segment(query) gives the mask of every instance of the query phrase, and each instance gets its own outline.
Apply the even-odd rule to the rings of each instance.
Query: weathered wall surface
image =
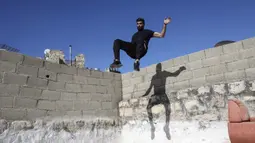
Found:
[[[121,75],[113,73],[106,72],[92,71],[80,68],[70,67],[63,65],[52,63],[35,58],[15,53],[4,51],[0,51],[0,118],[11,120],[28,119],[30,120],[39,117],[52,116],[61,116],[65,115],[74,116],[91,115],[100,116],[118,116],[118,103],[121,99]]]
[[[254,106],[254,91],[252,82],[255,78],[255,38],[250,38],[245,40],[240,41],[230,44],[214,48],[211,48],[172,59],[144,68],[139,72],[131,72],[122,75],[123,97],[123,101],[119,103],[120,109],[120,113],[122,117],[128,117],[146,114],[146,119],[148,116],[146,110],[149,101],[157,100],[163,102],[167,96],[171,104],[171,118],[178,120],[181,119],[192,119],[205,117],[206,119],[221,120],[227,120],[227,108],[226,101],[231,97],[235,97],[244,101],[248,104],[250,110],[252,110]],[[159,105],[153,107],[154,113],[165,113],[164,106]],[[182,66],[186,67],[186,70],[180,72],[178,76],[175,72]],[[162,67],[158,72],[156,72],[156,67]],[[146,92],[150,93],[146,97],[142,97]],[[154,93],[159,93],[155,96],[151,97]],[[152,86],[151,90],[148,90],[150,86],[151,84]],[[236,84],[240,85],[234,87],[232,87]]]

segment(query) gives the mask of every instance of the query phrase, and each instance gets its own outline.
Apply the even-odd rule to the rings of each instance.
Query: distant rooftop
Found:
[[[0,49],[4,49],[8,51],[15,52],[19,52],[20,50],[12,47],[5,44],[0,44]]]

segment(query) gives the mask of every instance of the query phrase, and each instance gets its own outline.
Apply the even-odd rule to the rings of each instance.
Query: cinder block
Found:
[[[145,82],[137,85],[138,89],[138,91],[145,90],[146,90],[150,87],[151,83],[152,82]]]
[[[254,68],[255,66],[255,58],[252,58],[248,59],[249,68]]]
[[[1,97],[0,95],[0,108],[12,108],[13,106],[13,101],[14,97]]]
[[[245,70],[246,76],[248,80],[252,80],[255,79],[255,68],[249,68],[251,69],[247,69]]]
[[[206,84],[206,78],[205,77],[201,77],[199,78],[195,78],[190,80],[190,83],[191,87],[198,87],[202,86]]]
[[[243,50],[242,41],[237,41],[237,42],[229,44],[223,45],[223,53],[226,54],[239,52],[242,48]]]
[[[43,100],[39,100],[37,107],[38,109],[47,110],[56,110],[56,102],[54,101]]]
[[[142,76],[133,78],[130,79],[131,85],[134,85],[139,84],[144,82],[144,77]]]
[[[28,81],[27,84],[29,87],[33,87],[45,89],[47,88],[48,81],[46,79],[42,79],[34,77],[28,77]]]
[[[45,69],[46,69],[55,73],[59,73],[61,71],[61,67],[60,64],[54,63],[47,61],[45,61],[44,65],[45,63]]]
[[[96,78],[102,78],[103,77],[103,73],[99,71],[91,70],[90,76]]]
[[[243,47],[244,49],[255,48],[255,38],[253,37],[254,38],[249,38],[242,41],[243,45]]]
[[[112,99],[111,100],[111,95],[109,94],[104,94],[96,93],[92,93],[91,96],[91,100],[94,101],[111,101]]]
[[[51,80],[56,81],[57,79],[57,74],[51,71],[41,68],[39,68],[38,77]]]
[[[227,69],[226,64],[220,64],[218,65],[209,67],[209,71],[210,75],[218,74],[222,73],[227,72]]]
[[[122,80],[122,87],[127,87],[131,85],[131,84],[130,80]]]
[[[202,60],[203,67],[206,67],[218,65],[220,64],[220,60],[219,55],[218,57],[214,57],[205,59]]]
[[[121,74],[117,73],[114,73],[114,79],[120,81],[121,79]]]
[[[78,73],[78,68],[65,65],[60,65],[61,67],[61,71],[59,73],[69,74],[73,75],[77,75]]]
[[[101,103],[98,101],[91,101],[89,102],[88,103],[88,108],[86,109],[91,110],[97,110],[101,109]]]
[[[240,70],[236,71],[230,72],[225,73],[225,78],[227,82],[238,81],[236,80],[241,80],[245,79],[246,75],[245,77],[245,70]]]
[[[226,63],[235,61],[240,60],[240,53],[238,52],[234,52],[236,53],[232,53],[221,55],[220,58],[221,63]]]
[[[130,72],[126,73],[125,73],[120,76],[122,76],[122,80],[130,80],[128,79],[132,78],[132,73]]]
[[[112,102],[102,102],[101,105],[102,103],[102,108],[103,110],[112,109]]]
[[[103,117],[101,116],[106,117],[114,117],[118,116],[118,112],[117,109],[113,109],[109,110],[99,110],[95,111],[94,115],[95,113],[95,116],[100,116]]]
[[[65,88],[67,91],[74,92],[82,92],[83,90],[82,89],[82,85],[78,84],[66,83]]]
[[[219,74],[211,75],[207,75],[206,78],[206,82],[211,84],[215,84],[220,83],[226,81],[225,77],[223,73]]]
[[[193,70],[198,69],[203,67],[202,62],[202,60],[198,60],[191,62],[187,63],[187,65],[186,69],[189,70]]]
[[[81,110],[85,110],[83,111],[89,110],[88,104],[90,101],[89,102],[87,101],[79,100],[81,101],[74,101],[73,103],[74,107],[74,111]]]
[[[4,84],[0,83],[0,96],[18,96],[19,92],[19,86],[18,85],[10,84]]]
[[[27,109],[27,114],[26,119],[31,120],[36,120],[38,118],[45,117],[47,112],[46,110],[41,110],[31,109]]]
[[[170,68],[174,66],[174,60],[173,59],[169,59],[169,60],[161,62],[161,67],[162,69],[160,70],[164,70]],[[156,72],[156,69],[158,65],[157,63],[155,66],[152,66],[154,67],[148,70],[155,70],[150,72]]]
[[[95,93],[96,91],[96,85],[81,85],[81,92]]]
[[[8,61],[8,62],[16,64],[17,63],[21,63],[23,60],[23,55],[19,54],[20,53],[6,51],[2,50],[0,50],[0,60],[3,61]]]
[[[122,90],[123,94],[122,92],[123,96],[125,94],[134,93],[134,86],[130,86],[128,87],[124,87]]]
[[[103,78],[108,79],[113,79],[114,78],[114,74],[111,72],[103,72]]]
[[[87,77],[90,76],[90,70],[86,69],[84,69],[78,68],[78,75],[81,76]]]
[[[99,93],[106,93],[107,92],[107,88],[104,86],[96,86],[96,92]]]
[[[205,51],[203,50],[201,51],[195,52],[188,55],[189,57],[188,58],[191,63],[193,61],[205,59]]]
[[[23,59],[22,65],[26,65],[38,67],[43,67],[44,63],[44,61],[40,59],[28,56],[24,56],[24,61]]]
[[[185,80],[187,81],[175,82],[174,85],[174,89],[178,90],[179,89],[183,89],[191,87],[190,86],[189,80]]]
[[[133,94],[124,94],[123,96],[122,94],[122,99],[125,100],[131,99],[132,95]]]
[[[207,67],[199,69],[193,71],[193,78],[196,78],[205,76],[210,74],[209,68]]]
[[[244,59],[251,58],[255,57],[255,46],[254,48],[246,49],[240,51],[240,59]]]
[[[70,101],[74,100],[78,100],[77,97],[77,93],[65,92],[61,92],[61,100],[72,100]]]
[[[114,80],[111,79],[100,79],[100,85],[105,86],[112,84],[111,82]]]
[[[48,85],[48,89],[50,90],[54,90],[61,91],[65,90],[65,82],[61,82],[49,81]]]
[[[38,73],[38,69],[39,70],[37,67],[27,66],[21,65],[17,65],[17,73],[20,74],[28,75],[33,77],[37,77]]]
[[[187,55],[183,56],[182,56],[172,59],[174,60],[174,64],[175,66],[179,66],[185,64],[189,62],[189,56]]]
[[[155,73],[151,73],[144,76],[144,82],[151,81],[152,77],[156,74]]]
[[[15,73],[6,73],[4,74],[3,83],[8,84],[13,84],[22,85],[26,85],[28,77],[28,76],[23,75],[19,75]]]
[[[77,100],[80,101],[88,101],[92,99],[92,97],[91,93],[77,93]]]
[[[89,85],[99,85],[100,83],[100,79],[88,77],[87,80]]]
[[[65,74],[57,74],[57,81],[70,82],[74,81],[73,80],[73,75]]]
[[[40,99],[42,91],[41,89],[32,88],[26,87],[21,87],[20,92],[20,97],[25,97],[33,99]]]
[[[68,116],[74,117],[75,116],[82,116],[82,111],[67,111],[66,114]]]
[[[9,108],[6,108],[2,109],[2,117],[1,117],[2,119],[11,120],[24,120],[24,119],[26,116],[26,109],[17,109]]]
[[[56,100],[60,100],[61,95],[60,92],[56,91],[44,90],[43,89],[42,94],[40,99],[53,100],[53,101]]]
[[[1,71],[8,72],[15,72],[16,66],[17,65],[9,62],[4,61],[0,61],[0,73]]]
[[[19,97],[15,97],[15,108],[36,108],[37,100],[27,98]]]
[[[147,68],[141,68],[140,71],[136,71],[132,72],[132,78],[140,77],[143,76],[147,74],[146,69]]]
[[[250,68],[249,67],[248,59],[242,59],[244,60],[240,60],[233,62],[227,63],[227,67],[228,71],[232,71],[244,69]]]
[[[223,54],[223,47],[221,46],[217,47],[211,48],[208,49],[205,49],[205,54],[206,58],[217,57]]]
[[[158,64],[154,64],[147,66],[146,69],[147,74],[154,73],[156,70],[156,65]],[[169,67],[169,65],[166,66]],[[173,61],[172,59],[171,61]]]
[[[88,84],[87,77],[74,75],[73,78],[73,82],[76,83]]]
[[[184,71],[180,73],[177,77],[177,81],[179,81],[188,80],[193,78],[193,72],[191,71]]]
[[[73,101],[56,101],[56,110],[59,111],[72,111],[73,109]]]

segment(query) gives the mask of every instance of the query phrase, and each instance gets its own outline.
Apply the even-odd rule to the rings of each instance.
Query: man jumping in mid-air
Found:
[[[140,71],[139,65],[140,67],[140,62],[139,62],[142,57],[145,56],[148,50],[148,45],[151,37],[163,38],[165,36],[166,28],[167,24],[170,23],[171,19],[170,17],[164,19],[164,24],[161,33],[152,31],[153,30],[145,29],[144,28],[145,24],[145,20],[143,18],[139,18],[136,20],[137,26],[138,31],[132,36],[132,41],[130,42],[128,42],[118,39],[115,40],[113,45],[114,57],[115,58],[113,63],[109,66],[112,68],[120,68],[122,65],[120,59],[120,49],[121,49],[127,53],[131,58],[135,59],[134,66],[134,70],[139,71]]]

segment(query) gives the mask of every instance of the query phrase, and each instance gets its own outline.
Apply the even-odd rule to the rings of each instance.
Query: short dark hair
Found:
[[[144,24],[145,24],[145,20],[142,18],[140,17],[136,19],[136,22],[140,21]]]

